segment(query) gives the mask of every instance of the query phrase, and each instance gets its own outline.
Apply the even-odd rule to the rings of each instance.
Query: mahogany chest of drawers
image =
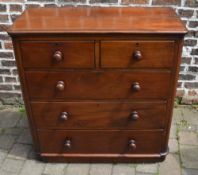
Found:
[[[81,162],[151,162],[164,160],[168,150],[168,141],[175,93],[177,82],[183,38],[186,30],[172,8],[130,8],[74,7],[65,8],[48,8],[28,9],[15,22],[8,32],[12,37],[25,105],[27,112],[36,153],[44,160],[50,161]]]

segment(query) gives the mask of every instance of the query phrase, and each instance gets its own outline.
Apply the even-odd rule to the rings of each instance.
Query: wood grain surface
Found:
[[[173,33],[182,34],[186,33],[186,29],[183,24],[177,16],[174,10],[170,8],[154,7],[150,8],[140,7],[124,7],[113,7],[109,8],[101,7],[67,7],[63,8],[36,8],[28,9],[23,13],[21,17],[17,19],[13,26],[12,26],[8,32],[12,35],[16,34],[41,33],[45,34],[48,33],[156,33]]]

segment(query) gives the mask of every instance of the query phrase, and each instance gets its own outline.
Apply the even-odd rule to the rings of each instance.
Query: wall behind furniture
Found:
[[[174,8],[183,21],[189,31],[185,38],[182,57],[182,62],[181,66],[179,79],[177,92],[177,96],[182,98],[182,103],[198,103],[198,0],[0,0],[0,102],[4,104],[14,104],[20,102],[21,93],[20,86],[13,52],[13,48],[12,43],[10,38],[6,32],[7,29],[14,21],[26,8],[49,7],[76,6],[150,6],[165,6]]]

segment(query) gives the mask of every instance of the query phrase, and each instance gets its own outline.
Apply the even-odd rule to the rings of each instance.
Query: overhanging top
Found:
[[[183,24],[173,9],[169,8],[153,7],[91,7],[65,7],[63,8],[37,8],[27,9],[14,23],[8,31],[9,35],[26,34],[37,34],[52,33],[56,34],[61,33],[100,33],[104,34],[109,33],[123,33],[134,34],[138,33],[149,34],[153,33],[160,34],[185,34],[187,31]]]

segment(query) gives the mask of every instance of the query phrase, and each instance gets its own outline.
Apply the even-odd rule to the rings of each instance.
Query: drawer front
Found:
[[[94,42],[90,41],[73,41],[58,42],[44,41],[46,42],[39,41],[41,42],[35,41],[36,42],[29,41],[25,41],[21,43],[22,60],[24,68],[93,68],[94,66]]]
[[[101,44],[101,66],[105,68],[135,68],[133,67],[140,68],[167,68],[172,66],[173,64],[174,50],[174,41],[102,41]]]
[[[161,98],[165,98],[169,95],[170,76],[171,74],[167,72],[151,72],[133,71],[135,72],[127,71],[116,72],[114,71],[109,71],[105,72],[101,71],[91,71],[93,72],[84,71],[72,72],[74,71],[58,72],[39,72],[27,71],[26,74],[27,85],[29,90],[29,94],[31,99],[42,99],[55,100],[60,99],[64,100],[71,99],[124,99],[153,98],[151,99]]]
[[[111,154],[116,153],[122,154],[126,153],[133,154],[159,153],[161,152],[161,144],[164,136],[163,132],[157,131],[126,131],[128,130],[122,131],[112,131],[90,130],[67,130],[69,131],[63,130],[43,130],[38,133],[39,139],[41,146],[41,152],[44,153],[85,153],[107,153]]]
[[[166,104],[158,102],[154,103],[144,103],[122,102],[58,102],[54,103],[38,102],[32,102],[31,104],[33,116],[35,121],[38,128],[44,128],[67,129],[160,129],[164,127],[164,125],[166,114]]]

